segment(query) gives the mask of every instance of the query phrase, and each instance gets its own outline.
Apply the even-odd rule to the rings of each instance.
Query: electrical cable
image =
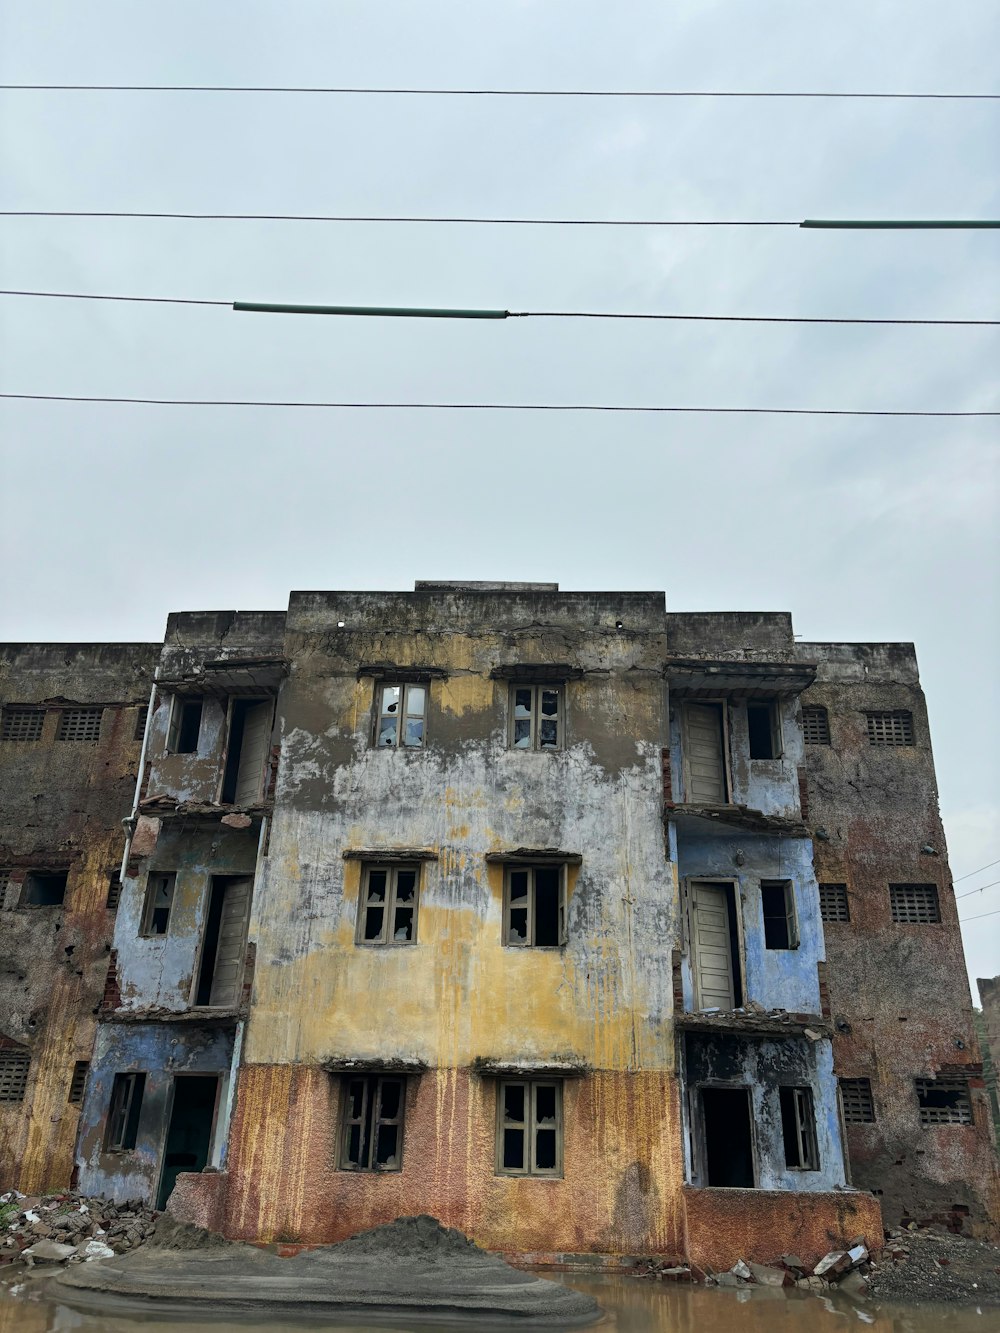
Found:
[[[173,399],[122,396],[70,395],[0,392],[0,399],[35,401],[183,406],[260,407],[346,409],[565,412],[625,414],[697,414],[923,418],[975,418],[1000,417],[999,411],[838,409],[750,407],[575,404],[421,402]]]
[[[722,315],[626,312],[559,311],[497,311],[498,318],[524,318],[659,321],[845,325],[960,326],[1000,327],[1000,320],[907,318],[784,316]],[[234,308],[234,302],[218,300],[59,292],[13,289],[0,289],[0,296],[10,296],[139,303],[156,303]],[[344,307],[334,312],[339,314],[368,313],[369,307]]]
[[[981,893],[1000,884],[1000,880],[990,882],[990,883],[956,896],[956,900],[961,899],[967,896],[972,896],[977,893]]]
[[[765,99],[888,100],[1000,100],[1000,93],[873,92],[867,91],[680,90],[448,88],[316,86],[220,85],[113,85],[0,83],[1,91],[56,91],[290,94],[372,96],[596,98],[683,99],[702,98]]]
[[[993,911],[968,918],[959,918],[960,924],[963,924],[990,916],[1000,914],[1000,909]]]
[[[1000,229],[1000,220],[981,219],[963,220],[840,220],[836,219],[770,220],[607,219],[388,215],[286,215],[88,210],[0,210],[0,217],[24,217],[255,221],[465,225],[636,227],[758,227],[834,230],[967,230]]]
[[[957,878],[953,880],[953,883],[957,883],[993,867],[993,866],[1000,865],[1000,859],[995,861]]]

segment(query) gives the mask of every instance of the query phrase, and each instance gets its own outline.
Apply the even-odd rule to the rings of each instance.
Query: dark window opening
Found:
[[[197,752],[203,709],[203,698],[197,697],[175,696],[173,700],[168,736],[167,748],[169,752],[184,754]]]
[[[798,944],[793,887],[791,881],[761,881],[761,892],[765,942],[766,949],[779,950],[788,950],[796,948]]]
[[[561,1174],[563,1125],[561,1081],[526,1080],[522,1081],[501,1081],[498,1086],[497,1171],[502,1174],[557,1176]]]
[[[558,947],[565,942],[565,868],[560,865],[548,866],[516,866],[508,868],[505,885],[505,915],[504,944],[531,947]]]
[[[109,877],[109,883],[106,901],[106,909],[116,911],[120,901],[121,890],[122,886],[119,872],[113,872]]]
[[[162,936],[167,935],[175,889],[176,873],[150,872],[148,876],[141,934],[145,936]]]
[[[196,1075],[175,1076],[173,1084],[173,1101],[164,1153],[160,1184],[156,1206],[159,1211],[164,1208],[181,1172],[201,1172],[208,1165],[218,1090],[218,1076]]]
[[[221,796],[222,803],[251,805],[260,800],[265,760],[269,746],[274,707],[272,699],[250,698],[237,698],[232,701],[230,716],[228,745]]]
[[[841,1098],[845,1123],[874,1123],[876,1117],[870,1079],[866,1078],[841,1078],[840,1083]]]
[[[67,708],[62,710],[56,738],[61,741],[70,741],[93,742],[99,740],[104,708],[101,706]]]
[[[77,1061],[74,1065],[69,1088],[68,1100],[69,1104],[80,1104],[83,1100],[87,1076],[89,1069],[89,1061]]]
[[[889,884],[890,896],[891,918],[894,923],[909,924],[935,924],[941,922],[937,885],[930,884]]]
[[[792,1169],[819,1170],[819,1160],[812,1092],[809,1087],[780,1087],[779,1093],[785,1160],[786,1166]]]
[[[26,878],[23,885],[19,902],[19,906],[55,906],[64,903],[67,884],[68,872],[32,872]]]
[[[825,707],[817,705],[803,705],[802,710],[802,718],[803,738],[805,745],[831,745],[828,713]]]
[[[364,867],[356,938],[358,943],[382,945],[393,944],[412,944],[416,942],[419,866],[384,866],[372,865]]]
[[[780,746],[776,705],[772,702],[751,702],[747,703],[747,714],[749,737],[749,754],[751,759],[771,760],[780,757]]]
[[[915,1083],[918,1101],[921,1126],[930,1126],[942,1124],[973,1124],[972,1108],[968,1082],[963,1079],[918,1079]]]
[[[139,1120],[146,1078],[145,1073],[117,1073],[114,1078],[111,1101],[108,1115],[105,1148],[106,1152],[132,1151],[136,1145]]]
[[[707,1184],[712,1187],[753,1188],[755,1184],[749,1088],[704,1088],[700,1090],[704,1136],[704,1155]]]
[[[405,1105],[405,1078],[376,1075],[345,1078],[343,1083],[340,1169],[359,1171],[399,1171],[401,1167],[403,1124]]]
[[[2,1051],[0,1055],[0,1102],[22,1102],[26,1094],[31,1053],[18,1051]]]
[[[225,895],[226,878],[217,876],[212,879],[209,907],[205,927],[202,954],[194,1003],[199,1006],[209,1005],[216,958],[218,951]]]
[[[133,739],[141,742],[144,737],[148,714],[148,705],[140,705],[136,711],[136,718]]]

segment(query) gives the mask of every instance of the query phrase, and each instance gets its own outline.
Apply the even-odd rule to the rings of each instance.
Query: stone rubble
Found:
[[[0,1194],[0,1268],[19,1262],[29,1267],[39,1264],[74,1264],[104,1259],[138,1248],[152,1235],[156,1215],[153,1210],[135,1200],[118,1205],[103,1198],[88,1198],[74,1191],[64,1191],[45,1196],[24,1196],[15,1190]]]

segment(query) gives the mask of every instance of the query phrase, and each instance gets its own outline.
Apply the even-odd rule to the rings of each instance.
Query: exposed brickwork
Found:
[[[664,806],[668,808],[674,806],[670,749],[664,748],[661,753],[662,786]]]

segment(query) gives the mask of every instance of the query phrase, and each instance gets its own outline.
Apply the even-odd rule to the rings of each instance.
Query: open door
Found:
[[[683,724],[685,799],[686,803],[702,805],[723,805],[729,802],[729,789],[726,758],[726,735],[723,704],[719,702],[705,703],[686,703],[683,709]]]
[[[706,1182],[710,1187],[754,1188],[755,1182],[750,1094],[748,1087],[702,1087],[700,1091],[701,1111],[701,1144]]]
[[[253,880],[253,876],[213,876],[212,881],[195,1004],[227,1008],[235,1007],[240,999]]]
[[[695,880],[690,882],[692,962],[696,1007],[700,1009],[716,1008],[729,1012],[743,1002],[735,903],[735,886],[731,883]]]
[[[173,1101],[164,1152],[159,1191],[156,1203],[157,1210],[163,1210],[180,1172],[201,1172],[209,1163],[220,1081],[217,1075],[175,1076],[173,1084]]]
[[[274,699],[240,699],[233,700],[230,717],[228,749],[221,794],[222,801],[227,804],[254,805],[261,799],[265,764],[268,755],[274,710]]]

